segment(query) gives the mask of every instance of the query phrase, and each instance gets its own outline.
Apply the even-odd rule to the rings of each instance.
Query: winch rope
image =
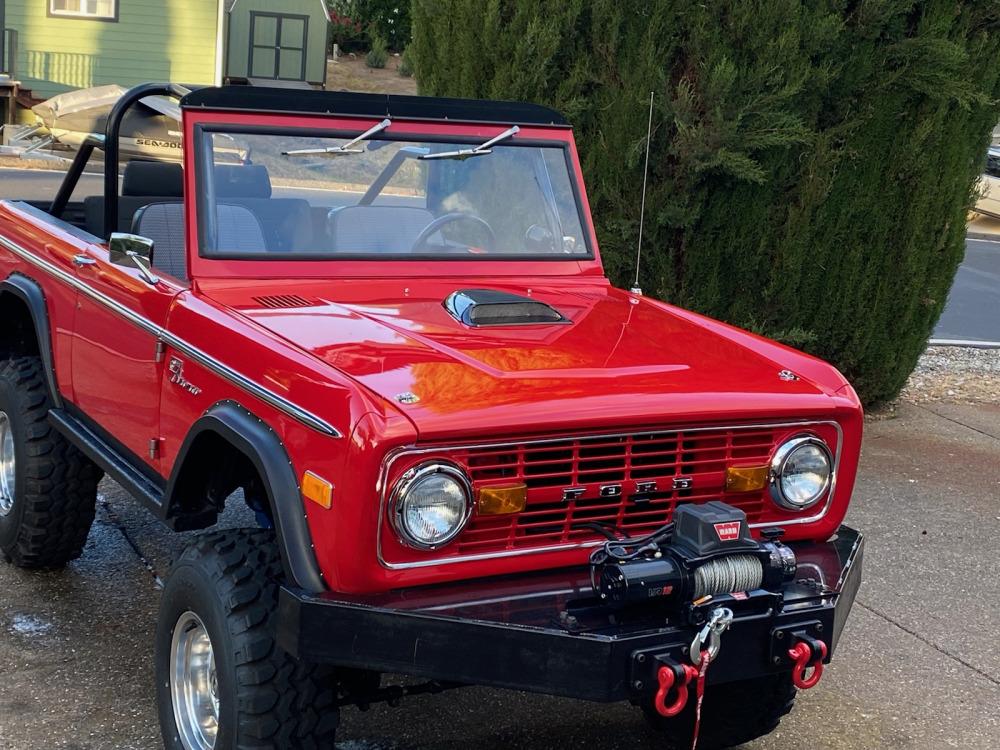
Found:
[[[713,609],[704,627],[696,635],[690,647],[690,654],[692,661],[696,661],[698,672],[696,683],[696,696],[695,717],[692,741],[692,750],[697,750],[706,676],[709,665],[718,655],[721,645],[721,636],[732,624],[734,616],[732,610],[724,607]]]
[[[694,571],[695,591],[694,599],[696,600],[704,596],[725,593],[748,591],[760,587],[763,580],[763,567],[759,558],[752,555],[735,555],[717,559],[700,566]]]
[[[691,750],[697,750],[698,741],[700,732],[700,726],[706,676],[708,667],[711,661],[710,653],[706,650],[702,652],[696,684],[696,694],[695,717],[693,731]]]

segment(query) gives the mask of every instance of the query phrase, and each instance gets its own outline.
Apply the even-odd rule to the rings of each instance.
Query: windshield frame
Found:
[[[353,124],[340,126],[328,124],[302,125],[269,125],[234,122],[196,122],[192,129],[196,216],[196,244],[194,256],[207,261],[250,261],[273,265],[275,261],[292,261],[324,264],[345,262],[382,264],[415,262],[466,263],[592,263],[598,260],[593,237],[593,228],[587,204],[582,194],[572,141],[564,138],[549,138],[527,135],[506,140],[496,147],[553,148],[561,151],[586,253],[510,253],[451,255],[436,253],[353,253],[332,251],[327,253],[284,251],[267,253],[253,253],[219,250],[206,250],[206,232],[211,228],[205,224],[215,213],[210,210],[215,201],[211,189],[214,178],[209,175],[209,165],[213,165],[212,135],[222,133],[233,136],[248,135],[296,136],[311,138],[333,138],[349,140],[364,132]],[[457,146],[475,146],[482,138],[477,135],[421,132],[428,123],[405,120],[393,120],[398,130],[387,129],[376,134],[371,140],[453,144]],[[441,123],[442,127],[450,128],[461,123]],[[501,130],[506,129],[501,125],[492,125]]]

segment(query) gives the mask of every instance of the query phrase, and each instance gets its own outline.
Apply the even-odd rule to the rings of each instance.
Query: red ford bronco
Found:
[[[52,203],[0,202],[0,549],[16,566],[57,567],[81,554],[94,515],[97,482],[106,473],[173,530],[209,529],[228,503],[247,503],[259,528],[204,532],[179,555],[163,592],[155,646],[159,713],[165,747],[192,750],[274,747],[332,747],[340,707],[475,684],[604,702],[631,701],[661,730],[666,746],[730,747],[773,730],[799,690],[814,686],[834,651],[861,580],[862,536],[842,523],[853,490],[863,417],[855,391],[833,367],[789,348],[633,292],[613,288],[603,272],[571,129],[557,112],[527,104],[235,87],[193,89],[150,83],[128,92],[109,114],[106,133],[84,143]],[[153,95],[178,97],[182,111],[183,163],[130,161],[120,177],[118,134],[132,104]],[[104,151],[104,194],[71,201],[74,187],[95,149]],[[408,676],[382,686],[383,672]]]

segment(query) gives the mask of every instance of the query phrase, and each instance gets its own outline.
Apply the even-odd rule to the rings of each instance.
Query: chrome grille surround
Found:
[[[384,459],[377,486],[380,504],[377,538],[377,554],[380,564],[387,569],[401,570],[564,551],[598,546],[602,540],[591,540],[468,554],[430,557],[425,560],[390,562],[386,560],[383,548],[383,537],[389,488],[388,484],[394,465],[404,458],[432,456],[453,460],[456,453],[489,449],[508,449],[550,447],[573,441],[587,441],[626,439],[642,436],[649,438],[666,438],[670,436],[760,430],[803,430],[807,432],[810,427],[824,426],[833,428],[836,434],[836,445],[830,447],[834,457],[833,472],[825,501],[810,513],[782,520],[779,524],[772,521],[748,524],[753,528],[779,525],[792,526],[816,522],[826,515],[834,498],[843,443],[843,430],[839,423],[832,419],[756,423],[737,425],[717,425],[660,430],[639,428],[622,432],[575,433],[557,437],[427,446],[404,446],[389,452]],[[465,531],[449,547],[460,543]]]

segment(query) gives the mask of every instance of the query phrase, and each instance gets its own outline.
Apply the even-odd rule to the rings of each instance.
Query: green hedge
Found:
[[[834,362],[852,381],[867,404],[890,399],[902,388],[941,312],[964,249],[965,220],[984,163],[989,133],[1000,115],[1000,2],[857,0],[536,0],[414,0],[412,11],[416,73],[422,94],[543,101],[563,111],[574,124],[606,268],[616,284],[629,286],[638,222],[642,164],[649,92],[656,94],[641,286],[649,293],[795,345]]]

